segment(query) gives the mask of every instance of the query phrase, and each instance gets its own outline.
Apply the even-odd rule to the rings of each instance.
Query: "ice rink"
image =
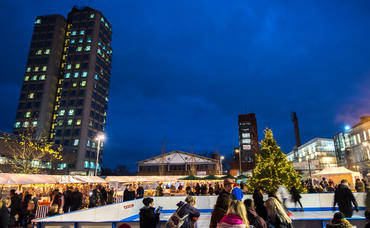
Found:
[[[321,220],[323,219],[328,220],[332,219],[335,212],[329,211],[312,211],[300,212],[292,211],[293,215],[291,216],[292,220],[304,220],[317,219]],[[209,227],[209,225],[211,217],[211,212],[202,212],[197,222],[197,226],[198,228],[203,227]],[[361,210],[358,212],[354,211],[354,215],[353,215],[352,219],[364,219],[364,212],[365,211]],[[164,222],[168,220],[172,213],[161,213],[160,220]],[[136,216],[134,216],[136,217],[131,220],[133,222],[138,222],[140,217]]]

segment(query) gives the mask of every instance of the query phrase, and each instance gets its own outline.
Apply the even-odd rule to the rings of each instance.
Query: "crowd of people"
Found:
[[[240,203],[248,190],[245,183],[241,182],[238,184],[229,179],[226,179],[222,182],[201,183],[197,182],[184,184],[180,183],[167,185],[158,182],[151,196],[163,196],[164,192],[168,192],[172,195],[179,194],[188,196],[184,202],[180,202],[177,206],[185,208],[177,212],[179,217],[193,208],[196,202],[191,200],[193,196],[212,195],[219,196],[212,214],[211,227],[224,227],[225,223],[229,223],[235,219],[233,215],[236,213],[241,216],[240,222],[252,224],[255,227],[266,227],[262,224],[284,224],[275,227],[290,227],[291,221],[289,218],[291,212],[287,210],[286,203],[288,199],[293,201],[296,209],[299,204],[301,211],[305,211],[301,202],[301,195],[294,185],[288,190],[281,184],[275,193],[265,192],[269,197],[267,201],[264,201],[263,190],[259,185],[253,190],[253,199],[248,199],[241,204]],[[42,198],[48,198],[47,202],[50,207],[46,216],[52,216],[85,208],[91,208],[114,203],[117,197],[116,193],[117,189],[111,188],[105,185],[98,185],[92,186],[86,186],[70,187],[66,186],[52,190],[41,192],[30,188],[22,192],[18,192],[12,189],[8,197],[3,198],[0,202],[0,209],[1,221],[11,226],[18,226],[27,227],[35,217],[36,209]],[[345,217],[351,217],[353,212],[353,207],[358,210],[357,203],[350,189],[348,181],[343,181],[336,186],[331,179],[322,178],[322,180],[311,179],[301,182],[305,188],[306,186],[308,193],[335,192],[333,209],[337,203],[340,211]],[[134,183],[125,185],[121,201],[126,201],[144,198],[148,192],[147,186],[144,187],[142,183]],[[366,181],[357,179],[354,187],[357,192],[364,192],[368,186]],[[145,198],[143,214],[147,213],[149,209],[158,212],[150,207],[151,201]],[[194,212],[191,217],[196,218],[197,213]],[[228,213],[233,214],[225,217]],[[233,202],[234,199],[239,202]]]
[[[1,210],[0,208],[2,225],[0,228],[5,227],[28,227],[36,216],[37,205],[42,205],[44,199],[49,208],[46,216],[52,216],[85,208],[90,208],[114,203],[114,190],[97,184],[93,189],[91,186],[75,187],[64,186],[66,187],[61,189],[58,188],[44,192],[36,191],[32,188],[18,192],[14,189],[11,189],[9,193],[9,197],[3,197],[1,201]]]

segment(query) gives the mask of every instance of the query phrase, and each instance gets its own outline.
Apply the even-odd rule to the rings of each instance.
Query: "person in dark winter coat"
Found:
[[[66,213],[70,211],[70,209],[72,201],[71,196],[72,196],[72,192],[69,187],[68,190],[63,193],[64,195],[65,202],[64,204],[63,211]]]
[[[136,194],[137,199],[143,198],[144,196],[144,189],[142,183],[139,183],[139,187],[137,189],[137,196]]]
[[[11,190],[10,191],[11,202],[10,209],[10,224],[15,226],[19,225],[19,221],[21,217],[21,201],[19,197],[16,193],[14,189],[13,189]]]
[[[139,216],[140,214],[140,228],[156,228],[156,227],[159,222],[160,213],[159,208],[155,211],[154,205],[154,201],[152,198],[148,197],[143,199],[144,208],[143,206],[140,210]]]
[[[200,195],[201,191],[201,187],[200,187],[199,183],[197,183],[195,189],[196,195]]]
[[[296,211],[297,204],[298,202],[301,208],[300,211],[304,211],[302,204],[300,201],[301,196],[299,192],[294,185],[291,189],[290,193],[292,197],[292,199],[295,205],[294,211]]]
[[[83,198],[82,193],[81,194],[77,188],[76,188],[74,192],[72,192],[71,197],[71,211],[75,211],[80,209],[82,205]]]
[[[348,181],[344,179],[344,181],[343,179],[335,191],[334,198],[333,210],[335,210],[335,207],[338,202],[339,210],[339,211],[343,213],[346,217],[352,217],[353,213],[353,209],[352,202],[357,212],[359,211],[358,206],[356,200],[348,186]]]
[[[212,185],[213,184],[209,184],[209,195],[213,195],[214,193],[214,189]]]
[[[10,205],[10,199],[2,199],[0,202],[0,228],[8,228],[9,226],[10,221],[10,217],[8,208]]]
[[[233,182],[232,180],[228,178],[224,180],[224,187],[222,193],[221,191],[218,197],[211,216],[210,227],[211,228],[216,228],[221,219],[226,215],[229,205],[232,200],[232,196],[231,194]]]
[[[250,224],[251,226],[252,224],[254,228],[267,228],[267,225],[264,219],[258,215],[255,209],[254,203],[252,199],[246,199],[244,202],[247,212],[247,217]]]
[[[363,182],[359,179],[356,179],[355,188],[357,192],[365,192],[365,186]]]
[[[266,209],[264,205],[263,195],[262,190],[260,186],[257,186],[255,190],[254,189],[253,198],[256,207],[256,211],[259,216],[261,216],[265,221],[267,218],[267,213]]]
[[[184,203],[181,201],[177,204],[178,208],[176,212],[179,217],[182,218],[185,216],[187,216],[184,221],[180,228],[191,228],[195,227],[195,224],[198,219],[200,215],[200,214],[199,210],[195,208],[195,198],[191,196],[187,196]]]
[[[100,205],[106,205],[107,203],[107,199],[108,197],[106,189],[103,187],[102,187],[100,191]]]
[[[97,189],[94,189],[92,192],[91,196],[89,198],[89,208],[92,208],[98,206],[99,200],[98,192]]]
[[[368,223],[366,224],[365,228],[370,228],[370,210],[366,210],[365,213],[365,217]]]

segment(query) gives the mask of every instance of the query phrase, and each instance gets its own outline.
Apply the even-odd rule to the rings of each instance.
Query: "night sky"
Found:
[[[344,124],[358,123],[360,115],[370,114],[370,1],[233,1],[197,0],[175,1],[171,0],[151,1],[132,0],[108,1],[2,1],[0,5],[1,37],[0,67],[1,71],[0,92],[1,106],[0,131],[11,132],[13,125],[35,18],[39,15],[56,14],[67,15],[73,5],[88,5],[101,11],[111,23],[113,28],[113,59],[107,123],[107,141],[105,146],[104,163],[107,168],[126,163],[134,171],[136,162],[159,154],[163,140],[166,137],[166,151],[178,150],[189,151],[193,147],[196,153],[211,152],[217,149],[221,155],[229,155],[238,144],[237,118],[239,114],[256,112],[260,140],[265,127],[271,127],[278,142],[287,154],[295,143],[293,124],[290,119],[290,112],[297,111],[303,143],[315,137],[331,137],[343,129]]]

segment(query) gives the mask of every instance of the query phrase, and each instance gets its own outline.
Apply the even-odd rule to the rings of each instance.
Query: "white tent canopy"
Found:
[[[360,176],[360,174],[359,172],[355,172],[348,169],[344,167],[334,167],[330,168],[326,168],[319,172],[315,174],[312,175],[315,176],[332,175],[345,174],[352,174],[356,176]]]
[[[108,182],[131,183],[129,182],[174,182],[178,181],[178,179],[183,177],[185,176],[109,176],[104,179]]]
[[[0,173],[0,185],[19,185],[19,184],[23,185],[32,184],[58,184],[81,183],[106,183],[105,179],[95,176],[82,176],[60,175],[53,175],[31,174],[20,174],[4,173]]]

